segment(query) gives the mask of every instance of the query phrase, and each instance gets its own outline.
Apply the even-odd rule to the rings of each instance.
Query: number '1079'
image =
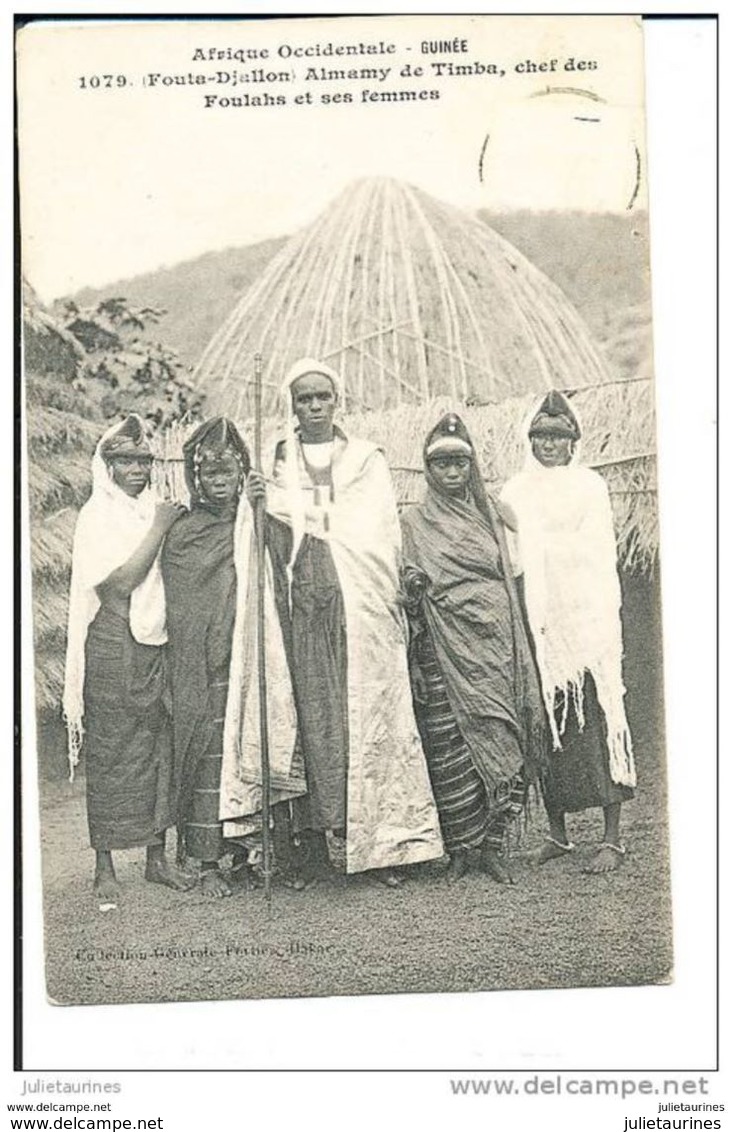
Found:
[[[126,75],[120,75],[105,74],[101,75],[80,76],[78,81],[81,89],[104,89],[121,88],[128,85],[128,81]]]

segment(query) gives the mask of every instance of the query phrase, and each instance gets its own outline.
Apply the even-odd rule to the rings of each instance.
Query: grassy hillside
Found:
[[[209,253],[190,261],[118,282],[101,289],[86,289],[73,297],[80,306],[93,305],[101,299],[120,295],[134,305],[153,305],[168,311],[161,331],[167,344],[176,351],[185,365],[193,365],[215,331],[230,312],[240,297],[256,279],[269,261],[287,239],[282,238],[244,247]]]
[[[541,213],[522,211],[513,213],[481,214],[486,221],[562,288],[597,338],[604,341],[618,311],[647,303],[650,295],[648,229],[647,213],[625,215],[613,214],[590,215],[582,213]]]

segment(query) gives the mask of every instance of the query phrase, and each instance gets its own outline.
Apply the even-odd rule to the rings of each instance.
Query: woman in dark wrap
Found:
[[[177,522],[166,541],[161,559],[166,599],[173,714],[174,754],[174,780],[179,828],[183,833],[187,855],[201,862],[201,885],[207,896],[230,896],[230,884],[219,869],[219,860],[226,851],[219,814],[219,804],[224,725],[237,591],[234,551],[234,530],[237,506],[250,464],[249,453],[233,422],[219,416],[202,424],[185,444],[183,451],[186,481],[190,496],[190,512]]]
[[[483,868],[499,883],[514,883],[504,859],[510,823],[524,811],[528,785],[536,776],[545,738],[541,695],[496,507],[485,493],[469,435],[461,419],[450,413],[429,433],[423,449],[427,490],[424,504],[409,508],[403,516],[405,605],[410,619],[410,661],[415,707],[445,843],[451,858],[447,879],[457,880],[466,872],[470,849],[480,849]]]

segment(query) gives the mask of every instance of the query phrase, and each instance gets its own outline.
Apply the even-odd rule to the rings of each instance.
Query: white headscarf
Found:
[[[591,672],[607,726],[607,743],[611,778],[617,783],[635,785],[635,772],[631,738],[625,713],[622,662],[621,594],[617,566],[617,555],[611,505],[604,479],[592,469],[578,465],[579,448],[576,442],[568,465],[547,468],[534,457],[527,432],[542,403],[543,397],[533,408],[525,423],[527,452],[524,470],[507,482],[501,496],[517,516],[517,572],[523,572],[527,612],[534,641],[548,721],[556,750],[560,748],[571,700],[581,729],[584,725],[584,676]],[[553,710],[557,691],[565,694],[563,716],[557,724]]]
[[[343,390],[340,376],[328,365],[312,358],[304,358],[295,362],[288,371],[280,389],[282,408],[286,418],[285,469],[285,489],[287,493],[292,526],[293,542],[289,566],[291,570],[297,555],[305,530],[305,500],[301,489],[298,456],[299,435],[297,418],[293,407],[292,388],[299,379],[309,374],[322,375],[331,381],[336,395],[337,403],[341,399]]]
[[[102,454],[105,446],[127,423],[129,416],[126,421],[116,423],[103,435],[96,448],[92,461],[92,494],[79,513],[74,538],[69,605],[63,712],[68,732],[68,748],[71,776],[78,761],[83,735],[85,656],[87,632],[101,605],[95,588],[130,558],[151,528],[158,499],[149,486],[137,497],[128,496],[113,480],[111,470]],[[164,591],[158,556],[143,582],[132,592],[130,600],[130,629],[134,638],[141,644],[160,645],[166,642]],[[142,421],[137,417],[141,430]]]

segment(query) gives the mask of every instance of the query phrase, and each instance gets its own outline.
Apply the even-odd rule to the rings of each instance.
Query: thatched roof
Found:
[[[206,391],[209,406],[239,418],[251,416],[251,382],[254,353],[262,354],[266,412],[275,411],[278,386],[287,367],[300,356],[314,356],[328,361],[343,375],[347,410],[384,409],[446,395],[463,403],[487,403],[551,387],[574,388],[607,381],[609,374],[582,321],[561,290],[483,221],[405,184],[387,179],[367,179],[350,186],[311,226],[293,237],[278,253],[211,340],[193,378]]]
[[[69,380],[76,376],[83,362],[84,352],[77,340],[44,308],[32,287],[24,280],[22,285],[23,297],[23,344],[25,365],[27,369],[40,373],[53,372]]]
[[[99,427],[88,416],[90,409],[81,378],[85,355],[78,342],[40,302],[27,282],[23,289],[23,345],[26,385],[26,418],[36,685],[36,707],[58,711],[63,677],[68,591],[73,533],[78,508],[88,495],[90,456]]]

